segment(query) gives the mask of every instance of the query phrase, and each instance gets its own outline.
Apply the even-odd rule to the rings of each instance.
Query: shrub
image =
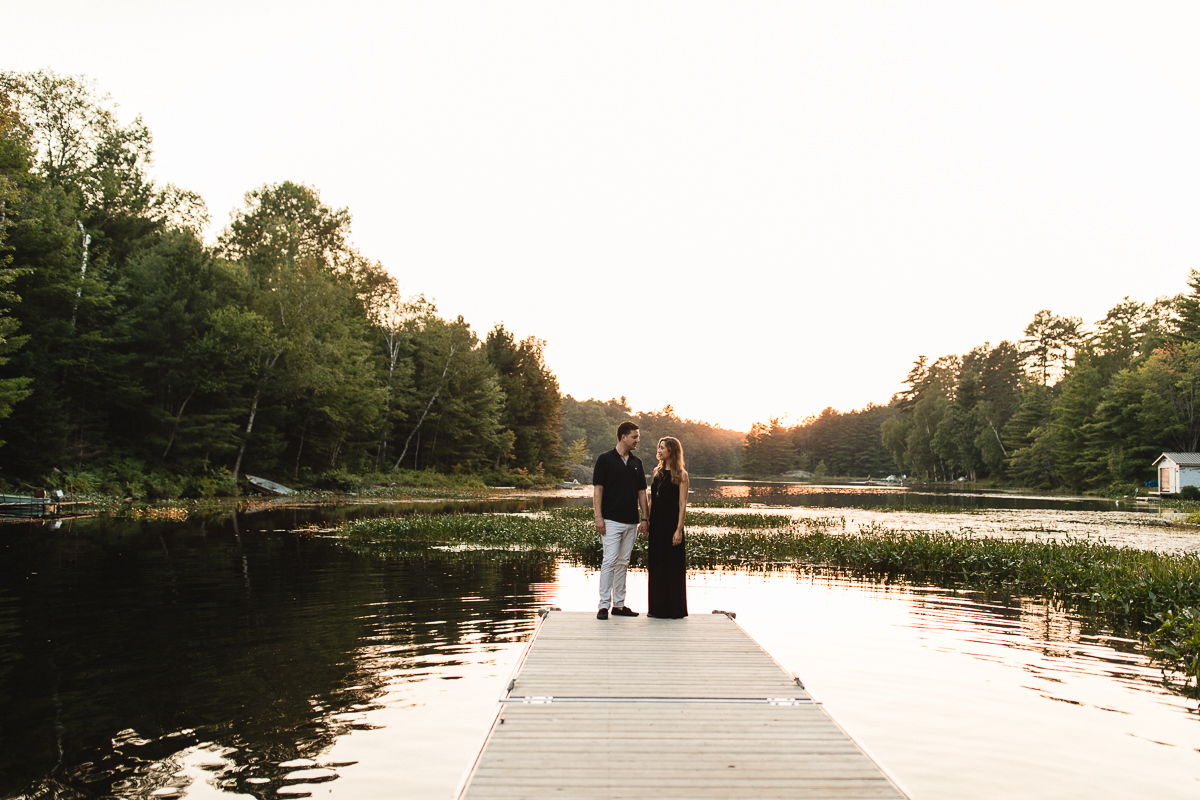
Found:
[[[1089,492],[1089,494],[1112,498],[1121,498],[1127,496],[1136,496],[1139,491],[1139,485],[1132,483],[1126,483],[1114,482],[1106,487],[1094,492]]]
[[[87,469],[61,471],[54,476],[58,479],[51,482],[51,487],[60,489],[68,495],[77,494],[89,494],[98,492],[103,482],[103,475],[95,470]]]
[[[163,472],[156,471],[145,477],[144,483],[147,497],[154,500],[179,498],[184,495],[186,479],[180,476],[176,476]]]
[[[227,470],[219,470],[184,479],[181,496],[205,498],[220,497],[235,497],[240,495],[240,488],[233,474]]]
[[[460,475],[456,476],[448,475],[427,469],[423,470],[400,469],[386,474],[384,478],[398,486],[440,488],[469,488],[486,489],[485,484],[478,475]]]
[[[316,476],[313,483],[316,487],[336,491],[349,491],[363,484],[362,478],[351,474],[346,469],[338,469],[328,470]]]

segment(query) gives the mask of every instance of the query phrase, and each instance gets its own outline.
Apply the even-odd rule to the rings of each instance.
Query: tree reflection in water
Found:
[[[429,505],[266,508],[263,513],[173,521],[83,520],[60,530],[22,523],[0,527],[0,797],[337,796],[354,800],[389,795],[445,797],[481,742],[503,680],[545,603],[576,610],[593,607],[595,585],[587,567],[533,552],[374,550],[360,553],[320,533],[339,518],[414,510],[476,510],[450,502],[442,509]],[[1130,782],[1154,786],[1155,797],[1192,796],[1195,774],[1189,760],[1196,705],[1174,695],[1132,640],[1038,599],[884,582],[810,568],[763,567],[752,571],[692,571],[688,591],[697,608],[729,608],[767,651],[797,673],[860,739],[925,797],[979,796],[984,785],[996,796],[1127,796]],[[848,490],[833,505],[802,509],[811,498],[750,486],[745,493],[777,513],[929,523],[931,501],[913,496],[880,504]],[[1044,518],[1115,524],[1155,533],[1153,514],[1055,507]],[[631,605],[644,607],[645,572],[632,571]],[[963,511],[945,515],[947,524],[978,526],[987,516]],[[697,481],[696,499],[720,507],[728,499]],[[521,511],[545,507],[544,501],[520,499],[488,510]]]
[[[480,652],[527,636],[536,618],[533,585],[553,581],[554,561],[545,556],[462,553],[380,559],[353,553],[327,538],[270,530],[239,530],[228,520],[187,523],[86,520],[58,532],[41,526],[6,527],[0,573],[0,796],[164,796],[187,787],[180,757],[201,745],[207,753],[206,778],[222,790],[265,797],[303,777],[305,784],[336,779],[335,770],[296,770],[314,763],[341,734],[370,725],[363,717],[396,674],[414,682],[444,675],[457,663],[456,652]]]

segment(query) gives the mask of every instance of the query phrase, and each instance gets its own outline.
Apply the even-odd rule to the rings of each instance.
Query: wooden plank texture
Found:
[[[696,615],[680,620],[656,620],[643,617],[596,620],[593,614],[549,612],[541,623],[461,796],[473,800],[492,798],[603,797],[707,798],[711,797],[904,798],[904,794],[783,668],[726,615]]]
[[[512,689],[512,697],[713,698],[808,698],[807,694],[761,647],[724,614],[696,615],[679,620],[611,617],[608,621],[596,620],[592,614],[552,612],[545,617]]]

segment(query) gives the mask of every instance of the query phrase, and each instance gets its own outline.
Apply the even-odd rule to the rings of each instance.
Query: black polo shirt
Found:
[[[602,518],[623,523],[639,523],[638,493],[646,491],[647,486],[642,462],[637,456],[630,453],[627,460],[623,460],[615,448],[600,455],[596,461],[593,473],[593,484],[602,486],[601,509]]]

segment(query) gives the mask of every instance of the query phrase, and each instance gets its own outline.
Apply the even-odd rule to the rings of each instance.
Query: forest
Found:
[[[1190,292],[1145,304],[1125,298],[1092,326],[1086,328],[1080,319],[1040,311],[1026,328],[1021,343],[978,348],[961,357],[943,357],[930,364],[918,359],[907,379],[907,388],[895,402],[902,415],[883,429],[884,441],[908,471],[929,475],[1005,474],[1011,481],[1037,488],[1068,488],[1074,490],[1132,490],[1154,479],[1153,461],[1163,452],[1194,452],[1200,444],[1197,390],[1200,386],[1200,273],[1192,270],[1187,282]]]
[[[794,468],[847,476],[898,474],[922,481],[987,481],[1033,488],[1131,494],[1155,479],[1154,461],[1162,452],[1193,452],[1200,448],[1200,272],[1190,271],[1187,293],[1143,303],[1125,298],[1092,325],[1045,310],[1037,312],[1017,342],[985,343],[964,354],[944,355],[933,360],[919,356],[891,403],[845,414],[830,410],[791,428],[777,421],[756,424],[747,436],[743,463],[748,474],[774,475]]]
[[[402,296],[394,273],[352,245],[350,211],[327,206],[316,188],[291,181],[252,189],[211,243],[202,237],[210,219],[202,197],[152,176],[153,136],[139,118],[122,125],[112,101],[83,76],[0,72],[0,484],[11,489],[56,488],[156,497],[234,494],[246,472],[304,486],[334,488],[412,480],[412,473],[469,476],[494,484],[531,485],[577,474],[614,443],[616,424],[631,418],[643,428],[642,459],[653,461],[653,441],[668,433],[681,439],[694,474],[770,477],[798,469],[819,477],[883,477],[894,474],[925,481],[985,480],[1037,488],[1102,491],[1135,487],[1155,477],[1151,464],[1160,452],[1200,449],[1200,273],[1191,271],[1188,293],[1143,304],[1126,298],[1093,325],[1040,310],[1017,341],[981,344],[968,353],[916,358],[900,392],[887,403],[843,413],[830,408],[793,426],[774,418],[743,433],[679,417],[672,408],[635,413],[625,399],[581,400],[562,395],[538,337],[517,338],[500,324],[481,337],[464,318],[444,319],[425,296]]]
[[[153,497],[235,495],[238,478],[249,472],[303,487],[344,489],[367,482],[419,481],[422,475],[472,476],[491,484],[530,485],[567,476],[567,459],[583,463],[610,446],[618,422],[634,417],[650,431],[674,432],[693,443],[693,461],[703,469],[737,472],[743,434],[676,418],[672,411],[636,414],[623,402],[564,399],[543,355],[546,342],[532,336],[519,341],[500,324],[481,337],[464,318],[444,319],[424,296],[402,296],[394,273],[352,246],[350,210],[326,205],[316,188],[290,181],[251,189],[211,244],[202,237],[210,219],[202,197],[153,177],[153,137],[140,118],[121,125],[113,101],[85,77],[42,73],[0,73],[0,439],[0,484],[14,489],[51,488]]]
[[[286,481],[335,486],[350,474],[383,473],[401,469],[537,475],[560,469],[558,381],[543,361],[544,342],[532,337],[518,341],[500,325],[481,338],[464,319],[444,320],[424,297],[402,297],[392,274],[351,245],[351,214],[324,204],[315,188],[290,182],[253,188],[212,245],[200,237],[209,216],[200,196],[152,177],[152,136],[140,119],[120,125],[111,102],[83,78],[43,73],[0,75],[0,248],[3,313],[0,319],[0,479],[9,486],[62,486],[86,492],[113,483],[123,492],[171,495],[232,493],[236,477],[248,471]]]
[[[659,438],[670,435],[680,440],[689,472],[699,476],[741,475],[744,433],[725,429],[703,422],[681,419],[670,405],[659,411],[635,413],[623,397],[602,402],[595,400],[579,401],[567,394],[562,403],[562,440],[567,449],[568,462],[588,466],[596,456],[616,445],[616,429],[624,420],[633,420],[641,431],[641,442],[636,454],[649,466],[655,464],[655,447]]]
[[[752,477],[778,476],[796,469],[818,479],[831,477],[881,478],[898,471],[892,454],[883,446],[881,432],[884,423],[895,417],[897,412],[892,407],[872,404],[863,409],[842,413],[830,407],[794,426],[787,426],[777,417],[766,423],[755,423],[745,437],[743,456],[743,472]]]

